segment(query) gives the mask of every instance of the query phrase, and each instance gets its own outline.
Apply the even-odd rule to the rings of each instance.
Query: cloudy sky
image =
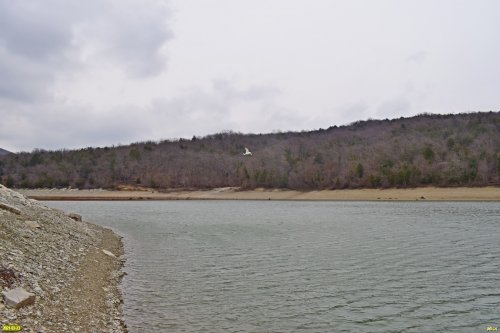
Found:
[[[422,113],[450,113],[500,110],[500,0],[221,0],[0,0],[0,147],[13,151],[86,147],[204,135],[225,130],[260,133],[282,130],[318,129],[368,118],[391,118]]]

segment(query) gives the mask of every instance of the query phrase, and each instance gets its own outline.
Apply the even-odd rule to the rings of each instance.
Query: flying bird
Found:
[[[251,153],[247,147],[245,147],[245,153],[241,154],[244,156],[252,156],[252,151]]]

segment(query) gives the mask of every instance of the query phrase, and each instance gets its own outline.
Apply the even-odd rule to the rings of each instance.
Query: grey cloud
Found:
[[[376,114],[381,116],[385,115],[386,116],[403,116],[409,114],[412,108],[412,104],[408,98],[401,96],[402,97],[397,97],[393,99],[387,100],[381,103],[377,108]]]
[[[66,138],[65,148],[69,144],[73,147],[96,146],[108,146],[114,144],[125,144],[145,138],[149,133],[149,129],[148,125],[144,120],[141,112],[127,108],[117,108],[119,109],[108,110],[99,115],[89,116],[84,112],[72,115],[72,117],[61,122],[56,125],[61,125],[64,130],[56,135],[52,135],[50,146],[61,146],[61,142]]]
[[[329,121],[336,121],[337,124],[346,123],[358,120],[365,118],[369,115],[370,111],[370,107],[366,103],[362,101],[355,101],[350,103],[345,104],[338,107],[332,112],[336,119],[332,119]],[[329,124],[326,127],[332,126],[334,124]]]
[[[406,60],[409,62],[412,62],[418,64],[423,64],[427,59],[427,52],[423,51],[418,51],[408,56]]]
[[[286,129],[285,123],[289,124],[287,115],[282,109],[275,107],[273,99],[279,94],[279,90],[273,86],[259,85],[252,85],[243,89],[237,88],[235,83],[227,80],[215,80],[211,89],[192,88],[187,90],[182,94],[171,99],[158,99],[151,105],[151,118],[164,124],[164,134],[158,133],[162,137],[167,137],[169,132],[175,137],[189,137],[193,135],[205,135],[221,131],[228,128],[236,131],[251,132],[256,132],[260,130],[270,130],[281,127]],[[240,107],[244,105],[245,112]]]
[[[153,102],[150,110],[151,114],[150,118],[157,123],[164,124],[160,127],[156,127],[157,135],[163,138],[168,138],[169,136],[182,137],[198,134],[206,134],[226,128],[230,127],[230,110],[232,103],[229,99],[219,94],[197,88],[191,88],[180,95],[170,99],[158,99]]]
[[[54,1],[41,2],[31,1],[0,1],[0,78],[0,100],[14,100],[20,102],[34,102],[49,97],[48,92],[57,72],[62,70],[70,61],[67,57],[66,51],[71,45],[71,30],[68,26],[68,20],[60,12],[57,16],[56,11],[62,9],[57,6],[50,6]]]
[[[102,110],[98,112],[81,105],[75,105],[62,111],[59,106],[47,104],[28,108],[17,105],[0,104],[0,110],[10,110],[8,111],[0,111],[0,147],[10,147],[13,151],[24,150],[30,150],[34,148],[52,149],[84,147],[89,146],[102,146],[128,142],[144,139],[150,134],[149,124],[145,120],[141,111],[130,107],[120,107],[110,110]]]
[[[280,89],[270,85],[252,85],[241,87],[229,80],[214,80],[211,89],[193,88],[174,98],[157,100],[152,106],[150,119],[154,119],[164,124],[164,132],[158,135],[164,138],[169,137],[167,133],[172,133],[174,137],[190,137],[194,135],[203,135],[216,133],[227,129],[247,133],[263,133],[275,131],[301,130],[318,128],[318,121],[317,117],[299,113],[295,110],[279,105],[276,101],[280,96]],[[328,121],[323,124],[330,124]]]
[[[55,1],[34,2],[36,1],[0,1],[0,42],[6,49],[15,54],[31,58],[37,61],[46,59],[60,52],[69,46],[71,42],[71,29],[67,29],[69,22],[65,20],[64,8],[55,5]]]
[[[50,101],[33,105],[24,105],[13,101],[0,103],[0,145],[15,150],[30,150],[34,148],[54,149],[90,146],[100,146],[139,141],[188,137],[210,134],[227,129],[246,132],[269,131],[276,128],[287,129],[295,118],[285,110],[275,107],[272,101],[277,91],[275,87],[254,85],[240,89],[228,80],[223,86],[215,82],[210,90],[197,87],[193,87],[174,97],[156,99],[148,107],[132,106],[120,106],[109,109],[98,109],[85,105],[74,104],[68,105],[57,105]],[[243,104],[249,112],[243,112],[237,108]],[[240,123],[246,123],[244,127],[239,126]],[[35,141],[36,147],[32,146]]]
[[[23,102],[32,102],[44,99],[47,95],[48,90],[47,83],[52,81],[53,75],[49,70],[42,68],[31,62],[21,58],[6,53],[4,50],[0,49],[0,100],[4,99]]]
[[[224,96],[228,99],[233,100],[244,100],[248,101],[257,100],[270,99],[280,94],[280,90],[275,87],[271,86],[259,85],[252,85],[245,89],[240,89],[236,88],[232,82],[228,80],[215,80],[213,83],[213,87],[216,92]]]
[[[111,0],[84,2],[73,0],[53,0],[37,1],[33,0],[13,1],[0,0],[0,96],[0,100],[14,100],[31,103],[51,96],[51,88],[59,75],[67,75],[95,64],[107,64],[121,69],[133,78],[157,75],[164,70],[166,62],[162,49],[166,42],[172,38],[167,26],[170,12],[160,1],[152,0]],[[84,62],[89,52],[94,63]]]
[[[126,72],[133,77],[144,77],[159,74],[165,69],[166,59],[162,52],[162,47],[174,36],[167,26],[170,16],[170,10],[165,6],[164,2],[151,0],[145,1],[127,1],[107,0],[100,9],[103,13],[99,13],[85,22],[80,26],[79,33],[80,40],[89,41],[96,47],[95,56],[99,58],[103,57],[113,61],[118,61]]]
[[[298,114],[295,110],[291,110],[287,108],[281,107],[274,105],[266,105],[261,111],[262,120],[260,126],[261,130],[257,132],[293,131],[297,131],[317,128],[314,124],[319,120],[316,119]]]

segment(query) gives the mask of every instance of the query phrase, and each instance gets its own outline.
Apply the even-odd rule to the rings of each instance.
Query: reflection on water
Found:
[[[500,326],[500,287],[498,270],[500,266],[500,207],[499,203],[362,202],[164,201],[158,202],[51,202],[47,205],[82,213],[87,220],[114,228],[125,237],[128,275],[123,280],[126,322],[131,332],[143,332],[144,327],[153,332],[483,332],[489,326]]]

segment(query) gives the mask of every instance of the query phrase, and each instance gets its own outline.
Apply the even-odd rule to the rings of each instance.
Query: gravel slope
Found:
[[[118,286],[122,275],[121,271],[123,248],[120,237],[108,229],[85,222],[75,221],[62,211],[51,209],[36,201],[25,197],[0,185],[0,293],[19,287],[35,295],[34,304],[15,309],[6,305],[4,298],[0,302],[0,324],[20,324],[25,332],[127,332],[122,319],[121,305],[122,301]],[[114,254],[116,258],[104,253],[104,249]]]

